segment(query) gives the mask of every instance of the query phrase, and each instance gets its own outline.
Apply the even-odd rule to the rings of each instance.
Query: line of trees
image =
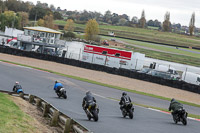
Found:
[[[166,32],[171,32],[173,27],[174,30],[182,28],[180,24],[171,24],[170,19],[170,12],[166,12],[163,23],[158,21],[159,20],[151,20],[147,21],[146,18],[144,9],[143,11],[142,11],[140,19],[139,18],[135,16],[130,19],[130,17],[126,14],[119,15],[108,10],[103,14],[100,13],[95,11],[94,12],[83,10],[85,11],[68,11],[65,9],[63,10],[59,7],[56,8],[54,5],[49,5],[46,3],[41,3],[39,0],[35,6],[32,2],[26,2],[19,0],[0,0],[0,30],[4,30],[7,21],[12,21],[7,24],[8,27],[22,28],[28,24],[28,20],[37,21],[39,26],[45,26],[47,27],[56,29],[57,27],[53,24],[53,20],[56,19],[63,19],[63,16],[64,18],[72,20],[77,23],[86,24],[89,20],[94,19],[100,24],[107,24],[119,26],[128,26],[133,27],[146,28],[149,26],[156,27],[160,30],[162,30]],[[193,13],[189,24],[189,29],[190,35],[193,35],[195,30],[195,13]],[[9,11],[12,11],[16,14],[10,16],[4,15]],[[14,23],[15,24],[10,24],[10,23]]]
[[[51,10],[52,7],[52,10],[54,6],[52,5],[48,6],[48,4],[46,3],[42,3],[38,1],[36,5],[35,5],[31,2],[26,2],[18,0],[4,0],[6,1],[0,0],[0,30],[5,30],[5,26],[19,29],[23,29],[24,26],[32,26],[36,24],[34,23],[29,23],[29,20],[34,21],[38,21],[39,19],[39,24],[37,25],[44,26],[50,28],[57,29],[57,25],[56,27],[53,23],[54,18],[55,19],[63,19],[61,13],[55,10],[56,11]]]

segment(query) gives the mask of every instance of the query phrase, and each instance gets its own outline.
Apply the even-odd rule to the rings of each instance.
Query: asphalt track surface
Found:
[[[122,91],[114,89],[80,81],[68,78],[37,70],[22,67],[0,62],[0,89],[11,91],[15,81],[19,81],[21,84],[25,93],[33,94],[43,98],[64,113],[73,118],[88,128],[92,131],[96,133],[162,133],[199,133],[200,129],[200,122],[193,120],[188,120],[188,125],[184,127],[181,123],[177,124],[174,124],[171,115],[151,110],[146,108],[135,106],[134,118],[132,119],[122,117],[118,102],[110,99],[107,97],[119,99]],[[96,99],[100,109],[99,118],[99,122],[88,121],[86,116],[81,106],[82,100],[87,90],[92,91]],[[138,95],[139,94],[128,93],[133,101],[139,103],[154,106],[159,106],[164,108],[168,108],[169,102],[162,100],[146,96]],[[67,100],[58,98],[52,88],[55,80],[59,80],[63,82],[65,87],[67,90],[68,98]],[[199,108],[185,106],[186,110],[190,113],[192,112],[199,113]]]

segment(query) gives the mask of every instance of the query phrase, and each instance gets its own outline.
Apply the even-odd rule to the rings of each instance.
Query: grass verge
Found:
[[[95,81],[84,78],[74,76],[60,73],[59,72],[55,72],[50,70],[45,69],[31,66],[22,64],[9,61],[1,60],[0,61],[4,62],[18,65],[32,68],[40,70],[49,72],[55,74],[66,77],[82,81],[90,83],[99,85],[107,87],[116,89],[120,90],[134,93],[142,95],[144,95],[160,99],[170,101],[171,99],[172,98],[167,98],[165,97],[152,94],[147,93],[134,90],[131,90],[129,89],[116,86],[102,83]],[[183,104],[186,104],[192,106],[199,107],[200,109],[200,105],[184,101],[179,101]]]
[[[199,54],[190,52],[184,51],[177,49],[166,47],[159,45],[155,45],[152,43],[143,42],[130,40],[126,39],[122,39],[118,38],[116,39],[124,42],[128,42],[127,43],[136,45],[145,47],[148,49],[141,48],[135,47],[137,46],[126,45],[126,48],[122,48],[120,49],[126,50],[143,53],[147,57],[168,61],[184,64],[195,66],[200,66],[200,56]],[[109,37],[101,36],[105,39],[112,39],[112,37]],[[192,51],[196,51],[199,52],[199,50],[193,50],[193,48]],[[154,49],[156,50],[151,50],[150,50],[147,48]],[[187,50],[191,50],[191,49],[185,49]],[[157,50],[161,50],[159,51],[155,51]],[[167,53],[170,52],[172,53]]]
[[[10,99],[9,95],[8,95],[1,93],[0,94],[0,133],[20,133],[24,132],[29,133],[35,132],[37,131],[35,127],[32,126],[32,123],[33,119],[20,110],[20,108]]]
[[[160,108],[152,106],[140,104],[133,102],[132,101],[133,105],[141,106],[142,107],[155,109],[163,111],[168,112],[170,113],[171,112],[167,110],[169,109]],[[188,117],[197,118],[195,119],[200,119],[200,115],[190,114],[189,112]],[[119,99],[115,99],[115,98],[108,97],[108,98],[113,100],[120,101]]]
[[[139,28],[123,26],[104,25],[99,24],[101,25],[99,25],[100,34],[104,34],[107,35],[110,31],[114,32],[117,36],[122,37],[126,37],[134,39],[137,39],[145,41],[149,41],[153,42],[158,43],[162,42],[163,43],[180,45],[181,46],[185,46],[200,47],[200,42],[198,37],[182,35],[175,33],[167,32],[163,32],[156,30]],[[84,31],[86,25],[84,24],[79,24],[75,23],[75,30],[80,31]],[[63,27],[66,23],[66,21],[59,20],[55,20],[54,23],[58,25],[63,25]]]

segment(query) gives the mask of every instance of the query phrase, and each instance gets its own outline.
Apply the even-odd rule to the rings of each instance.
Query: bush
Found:
[[[76,38],[76,35],[72,32],[64,32],[64,37],[69,38]]]

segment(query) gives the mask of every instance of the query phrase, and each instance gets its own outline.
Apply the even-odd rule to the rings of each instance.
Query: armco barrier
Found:
[[[33,105],[37,106],[37,107],[42,113],[43,117],[48,117],[49,119],[50,126],[58,126],[63,132],[64,133],[92,133],[90,130],[83,126],[75,120],[69,117],[63,113],[61,112],[57,109],[51,104],[50,104],[46,101],[43,99],[33,95],[24,94],[22,98],[28,101]],[[17,93],[13,92],[6,91],[2,90],[0,90],[1,93],[7,93],[7,94],[15,96],[20,96]]]
[[[184,82],[183,81],[173,80],[164,79],[157,77],[141,73],[139,73],[135,71],[125,69],[121,69],[111,68],[106,66],[84,62],[77,60],[73,59],[65,58],[49,55],[38,53],[30,51],[25,51],[17,49],[12,48],[8,48],[0,46],[0,52],[3,53],[11,54],[20,56],[24,56],[38,59],[52,61],[59,63],[75,66],[98,71],[102,71],[113,74],[124,76],[128,77],[142,80],[168,86],[180,89],[185,90],[196,93],[199,93],[200,95],[200,86],[195,85]]]

